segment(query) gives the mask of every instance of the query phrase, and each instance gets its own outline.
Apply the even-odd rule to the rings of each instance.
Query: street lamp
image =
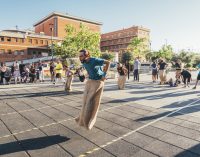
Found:
[[[53,59],[53,30],[54,32],[53,24],[49,24],[51,33],[51,49],[52,61]]]

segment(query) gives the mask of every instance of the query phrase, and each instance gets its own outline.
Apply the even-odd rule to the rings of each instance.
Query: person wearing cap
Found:
[[[89,51],[83,49],[79,51],[79,58],[83,66],[86,70],[89,76],[89,78],[86,83],[85,86],[84,94],[83,99],[83,105],[80,113],[78,117],[75,119],[79,126],[80,125],[89,130],[93,127],[96,121],[97,114],[99,109],[101,98],[103,92],[105,77],[109,67],[110,63],[109,61],[103,59],[90,57],[90,55]]]

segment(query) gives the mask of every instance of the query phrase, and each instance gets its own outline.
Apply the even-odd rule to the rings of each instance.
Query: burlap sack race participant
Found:
[[[118,78],[118,88],[121,90],[125,88],[126,77],[127,75],[128,70],[120,63],[118,63],[118,65],[117,70],[119,75]]]
[[[166,61],[165,63],[163,59],[159,59],[159,61],[158,65],[159,69],[160,83],[162,85],[165,83],[167,78],[166,77],[166,69],[167,65]]]
[[[75,119],[76,121],[79,125],[84,127],[89,130],[93,127],[96,121],[97,114],[99,109],[101,98],[103,91],[105,76],[109,66],[110,62],[102,59],[89,57],[91,56],[90,55],[89,52],[85,50],[81,50],[80,53],[79,58],[83,65],[87,71],[89,76],[89,78],[86,83],[83,98],[83,105],[79,116]],[[104,64],[106,66],[103,68]]]
[[[65,90],[67,92],[72,91],[72,87],[71,87],[73,79],[73,73],[70,69],[69,67],[65,66],[66,74],[65,73],[66,77]]]

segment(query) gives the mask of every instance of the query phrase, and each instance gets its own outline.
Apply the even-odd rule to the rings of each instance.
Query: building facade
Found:
[[[21,60],[35,58],[45,56],[50,56],[51,54],[51,43],[58,42],[62,42],[63,38],[66,36],[65,32],[65,28],[66,24],[70,24],[75,27],[79,28],[81,22],[87,26],[92,30],[96,32],[100,32],[100,29],[102,24],[98,22],[96,22],[89,20],[59,13],[53,12],[35,24],[34,25],[35,29],[34,31],[28,30],[6,30],[0,31],[0,62],[7,62],[17,60]]]
[[[50,42],[58,42],[62,40],[56,37],[47,36],[43,34],[38,34],[34,32],[30,31],[10,30],[5,30],[0,32],[0,62],[10,61],[19,60],[29,59],[38,57],[47,56],[51,54],[50,47],[48,46],[52,43]]]
[[[149,47],[150,49],[150,30],[146,28],[138,26],[134,26],[129,28],[115,31],[107,33],[101,35],[101,41],[100,45],[102,53],[103,52],[107,51],[110,52],[118,52],[120,57],[123,52],[127,51],[127,48],[131,41],[134,37],[143,38],[145,38],[146,39],[144,44],[148,50]]]
[[[79,29],[80,23],[84,24],[85,25],[91,30],[96,32],[100,32],[102,23],[78,17],[72,16],[67,14],[63,14],[55,12],[54,12],[49,15],[45,17],[36,23],[34,24],[35,30],[36,33],[45,32],[43,33],[50,36],[52,35],[55,37],[64,38],[66,35],[65,28],[68,24],[73,26],[77,29]]]

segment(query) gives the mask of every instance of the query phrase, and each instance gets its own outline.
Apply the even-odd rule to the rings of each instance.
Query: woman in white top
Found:
[[[15,83],[16,85],[18,80],[20,83],[21,79],[19,68],[19,64],[18,61],[16,61],[13,63],[14,71],[14,77]]]

